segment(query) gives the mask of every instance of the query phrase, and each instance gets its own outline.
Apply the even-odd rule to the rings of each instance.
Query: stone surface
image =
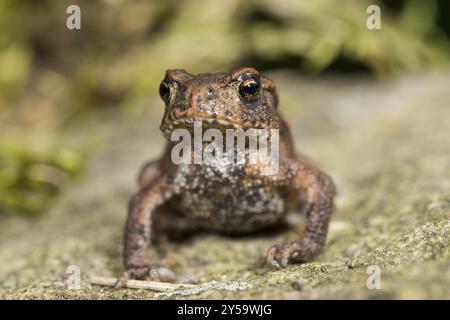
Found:
[[[86,124],[85,132],[97,132],[111,141],[91,161],[86,175],[63,196],[52,211],[35,220],[13,217],[0,219],[0,299],[60,299],[251,298],[281,298],[285,299],[348,298],[450,298],[450,130],[450,76],[445,74],[411,75],[385,84],[362,78],[337,78],[308,80],[281,72],[271,75],[278,85],[281,97],[281,109],[290,121],[298,148],[315,160],[335,179],[338,188],[337,209],[332,222],[326,249],[315,262],[290,266],[280,271],[269,270],[262,262],[261,254],[272,244],[290,239],[301,226],[303,217],[295,212],[290,217],[290,227],[282,231],[242,237],[227,237],[211,234],[201,234],[180,243],[166,243],[152,253],[167,260],[178,273],[196,277],[201,283],[198,288],[167,293],[158,293],[146,290],[115,290],[88,285],[89,276],[116,276],[122,272],[121,241],[128,197],[133,192],[135,172],[144,160],[158,155],[164,142],[158,131],[161,103],[155,100],[145,119],[137,121],[104,120],[102,124]],[[80,290],[66,290],[66,269],[71,265],[80,266],[82,281]],[[381,273],[381,289],[367,289],[368,266],[377,265]]]

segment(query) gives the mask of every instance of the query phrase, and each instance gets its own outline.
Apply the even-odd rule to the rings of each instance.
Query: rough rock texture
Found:
[[[112,142],[93,159],[85,176],[64,195],[55,208],[40,219],[31,221],[15,218],[1,218],[0,226],[0,297],[26,299],[75,299],[234,298],[286,298],[290,299],[343,298],[450,298],[450,130],[450,76],[442,74],[415,75],[402,78],[394,82],[381,84],[367,79],[327,79],[307,80],[283,73],[272,74],[279,88],[282,109],[292,125],[298,148],[318,162],[324,170],[333,176],[338,187],[337,210],[332,222],[326,248],[316,262],[290,266],[282,271],[271,271],[262,264],[261,255],[271,244],[288,240],[303,221],[302,215],[293,213],[288,230],[242,237],[226,237],[210,234],[202,234],[178,243],[165,243],[160,250],[151,252],[170,262],[176,271],[196,277],[202,283],[198,288],[168,293],[158,293],[146,290],[120,290],[91,286],[86,281],[91,275],[114,276],[122,272],[121,243],[128,196],[132,191],[136,171],[143,160],[159,155],[163,141],[158,131],[161,103],[157,101],[144,120],[131,122],[104,121],[103,125],[86,125],[85,132],[100,132]],[[71,265],[80,266],[82,279],[81,290],[65,289],[66,269]],[[367,289],[367,267],[377,265],[381,272],[381,289]]]

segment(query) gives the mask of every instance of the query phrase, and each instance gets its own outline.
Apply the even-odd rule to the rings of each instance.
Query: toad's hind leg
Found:
[[[158,160],[153,160],[144,164],[139,171],[137,177],[137,184],[138,188],[142,188],[144,187],[159,176],[161,171]]]
[[[169,202],[157,208],[155,212],[152,236],[152,242],[154,243],[163,242],[167,240],[179,242],[200,231],[199,227],[193,224],[187,219],[176,209],[171,206]]]
[[[266,255],[266,259],[270,266],[278,267],[285,267],[289,261],[295,261],[302,262],[311,261],[322,249],[325,243],[330,219],[332,213],[334,209],[333,201],[335,194],[335,187],[333,182],[329,176],[317,169],[308,162],[299,158],[294,161],[290,161],[287,166],[287,173],[292,176],[292,184],[299,195],[306,191],[307,202],[308,207],[306,217],[306,224],[299,239],[287,245],[276,245],[269,249]]]

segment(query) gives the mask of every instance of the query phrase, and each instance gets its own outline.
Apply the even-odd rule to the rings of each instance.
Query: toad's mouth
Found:
[[[266,127],[263,123],[255,122],[241,122],[226,118],[211,117],[199,116],[193,117],[183,117],[175,119],[172,121],[163,121],[160,128],[166,138],[170,139],[172,132],[177,129],[185,129],[189,131],[189,132],[193,132],[195,126],[200,127],[202,131],[213,128],[223,131],[227,129],[240,129],[244,130],[252,128],[261,129]]]

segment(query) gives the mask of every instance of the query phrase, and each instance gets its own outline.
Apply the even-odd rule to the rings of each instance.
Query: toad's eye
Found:
[[[260,86],[259,78],[257,76],[253,75],[244,75],[242,78],[241,83],[239,87],[239,92],[242,97],[246,100],[248,101],[252,101],[256,99],[258,97]]]
[[[168,84],[164,82],[163,81],[160,85],[159,89],[159,93],[161,97],[164,102],[168,103],[170,99],[170,88]]]

